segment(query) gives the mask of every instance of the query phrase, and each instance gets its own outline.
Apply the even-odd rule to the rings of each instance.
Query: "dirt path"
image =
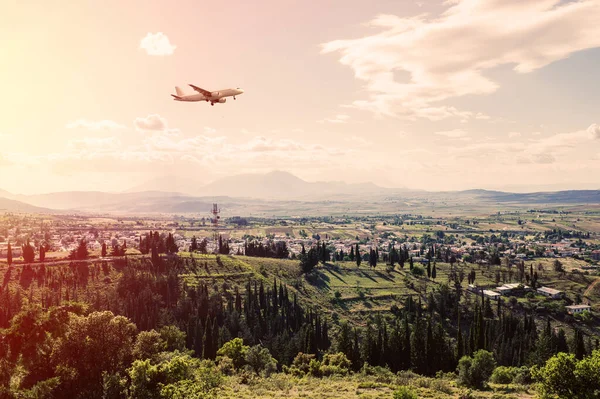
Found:
[[[594,289],[599,283],[600,285],[600,278],[597,278],[595,281],[590,284],[582,296],[590,298],[589,297],[589,296]]]

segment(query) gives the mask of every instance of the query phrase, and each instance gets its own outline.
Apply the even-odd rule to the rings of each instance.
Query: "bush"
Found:
[[[277,370],[277,362],[271,355],[268,349],[263,347],[260,345],[256,345],[249,348],[246,353],[245,360],[250,369],[258,375],[262,372],[268,376],[272,373]]]
[[[320,372],[321,366],[321,362],[315,359],[312,359],[309,364],[309,372],[312,376],[316,377],[320,377],[321,375],[321,370]]]
[[[448,395],[452,395],[452,389],[448,382],[444,380],[435,378],[437,379],[432,380],[430,385],[433,390],[444,393]]]
[[[338,366],[336,367],[348,369],[351,365],[350,361],[344,353],[339,352],[334,354],[325,354],[323,358],[323,365]]]
[[[423,268],[423,267],[416,265],[415,264],[411,271],[411,273],[415,276],[422,276],[426,273],[425,272]]]
[[[240,338],[236,338],[227,342],[217,351],[217,355],[227,357],[231,359],[235,368],[241,368],[245,363],[245,359],[249,346],[243,345],[243,340]]]
[[[480,350],[474,353],[473,358],[464,355],[460,360],[457,368],[458,374],[458,383],[464,386],[478,388],[483,388],[485,384],[492,374],[496,366],[496,363],[491,352]]]
[[[303,375],[307,374],[309,372],[310,368],[311,361],[314,360],[315,356],[314,354],[307,354],[299,352],[294,359],[291,366],[288,370],[290,370],[291,374],[298,375],[298,374]]]
[[[498,384],[508,384],[512,382],[516,374],[516,368],[503,366],[498,366],[493,372],[491,378],[491,382]]]
[[[418,399],[417,395],[413,390],[406,386],[400,386],[393,394],[393,399]]]
[[[531,384],[532,382],[531,372],[529,368],[530,367],[524,366],[521,367],[516,369],[515,375],[513,379],[513,383],[518,384],[524,385]]]
[[[218,358],[218,370],[225,375],[231,375],[234,373],[235,369],[234,363],[232,359],[226,356],[221,356],[223,357]]]

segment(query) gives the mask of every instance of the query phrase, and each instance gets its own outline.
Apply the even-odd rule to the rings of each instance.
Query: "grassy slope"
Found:
[[[256,378],[245,384],[241,383],[238,376],[227,377],[223,386],[218,393],[219,398],[243,399],[248,398],[319,398],[343,399],[358,398],[387,399],[391,398],[395,389],[400,385],[408,385],[416,392],[419,398],[446,399],[456,399],[467,391],[463,388],[457,388],[453,379],[420,377],[410,373],[400,373],[396,376],[379,376],[365,375],[359,373],[343,377],[339,376],[319,379],[311,377],[300,378],[279,373],[267,378]],[[535,392],[532,387],[518,386],[503,386],[492,384],[487,391],[473,391],[472,398],[521,399],[530,399],[535,397]]]

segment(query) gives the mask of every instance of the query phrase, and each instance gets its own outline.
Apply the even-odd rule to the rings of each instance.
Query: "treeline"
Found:
[[[281,364],[289,364],[298,352],[311,353],[327,350],[330,344],[328,323],[316,311],[303,308],[299,303],[295,293],[290,293],[287,286],[278,280],[268,284],[263,280],[249,281],[241,291],[227,284],[217,285],[202,283],[191,285],[184,282],[181,275],[187,273],[193,273],[207,266],[193,258],[168,257],[151,259],[116,259],[110,262],[99,261],[92,264],[81,262],[72,262],[70,266],[46,268],[42,265],[24,268],[21,272],[9,268],[4,277],[0,295],[0,328],[6,327],[26,302],[23,293],[29,292],[30,302],[35,299],[43,308],[62,305],[72,300],[88,302],[93,310],[107,310],[128,317],[142,330],[155,329],[168,324],[174,324],[186,333],[186,347],[194,351],[198,357],[213,358],[221,345],[232,338],[243,337],[245,342],[252,345],[261,343],[270,350]],[[116,284],[111,284],[111,265],[121,274]],[[21,288],[9,287],[9,281],[16,279],[20,282]],[[218,257],[216,263],[223,264]]]
[[[139,243],[139,249],[142,254],[148,254],[154,249],[158,254],[171,253],[177,253],[179,249],[175,242],[173,235],[170,233],[166,234],[162,233],[162,234],[157,231],[152,232],[148,232],[145,236],[140,236]]]
[[[417,302],[410,296],[406,298],[403,309],[393,306],[394,317],[387,319],[377,316],[363,329],[353,328],[347,323],[342,323],[335,348],[346,355],[356,371],[365,363],[374,366],[385,366],[395,372],[401,370],[411,370],[424,375],[434,375],[439,371],[454,371],[462,356],[471,356],[480,350],[490,351],[500,366],[523,366],[542,365],[550,358],[560,352],[573,353],[578,360],[600,347],[597,338],[593,343],[589,336],[586,344],[583,332],[575,327],[573,337],[569,340],[564,329],[554,330],[549,323],[539,332],[533,316],[516,314],[498,305],[495,313],[488,299],[478,299],[472,308],[461,309],[458,305],[458,295],[444,284],[428,295],[424,305],[419,298]],[[447,318],[457,320],[453,324]]]
[[[288,249],[285,241],[279,241],[275,242],[270,239],[265,245],[261,242],[252,241],[250,242],[246,241],[244,245],[244,254],[247,256],[257,257],[272,258],[276,258],[285,259],[289,257],[290,253]]]

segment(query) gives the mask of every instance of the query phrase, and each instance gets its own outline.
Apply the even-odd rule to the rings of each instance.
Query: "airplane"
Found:
[[[237,95],[242,95],[245,91],[240,88],[231,89],[226,89],[212,92],[201,88],[191,84],[188,85],[198,93],[190,94],[185,94],[180,87],[175,87],[176,93],[178,94],[171,94],[175,101],[181,101],[194,102],[203,101],[210,102],[213,107],[215,103],[226,103],[226,97],[231,97],[235,100]]]

